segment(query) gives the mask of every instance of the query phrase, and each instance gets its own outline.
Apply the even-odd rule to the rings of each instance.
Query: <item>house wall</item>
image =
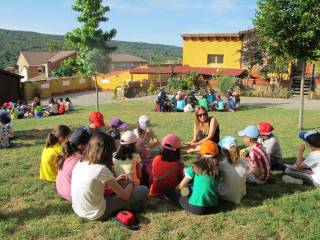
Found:
[[[227,68],[236,68],[236,69],[240,68],[240,57],[241,55],[239,51],[241,48],[241,40],[196,40],[188,39],[184,40],[183,47],[183,65],[188,65],[194,67],[204,67]],[[207,64],[207,58],[208,54],[220,54],[224,55],[224,60],[223,64]]]
[[[27,81],[22,83],[24,91],[25,99],[29,100],[33,99],[36,95],[40,95],[41,98],[45,98],[69,92],[83,91],[94,88],[94,83],[91,78],[85,79],[78,77],[67,77],[65,78],[59,78],[47,80]]]
[[[113,73],[107,74],[101,74],[97,75],[97,79],[98,85],[101,89],[106,90],[113,90],[117,87],[119,86],[123,86],[128,82],[126,81],[132,80],[131,75],[128,70],[124,71],[116,72]]]

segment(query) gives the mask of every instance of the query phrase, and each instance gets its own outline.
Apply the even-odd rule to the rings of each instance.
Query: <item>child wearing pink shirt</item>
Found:
[[[74,167],[81,158],[82,157],[82,153],[84,149],[90,138],[90,134],[83,128],[79,128],[72,133],[70,140],[66,142],[63,146],[63,150],[61,154],[57,157],[57,163],[58,173],[56,181],[56,188],[59,195],[67,201],[71,202],[71,186],[72,172]]]

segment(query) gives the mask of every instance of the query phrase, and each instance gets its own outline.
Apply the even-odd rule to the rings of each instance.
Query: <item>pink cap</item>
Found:
[[[174,134],[169,134],[165,136],[162,141],[162,147],[167,149],[174,150],[174,151],[180,148],[181,146],[181,140]]]

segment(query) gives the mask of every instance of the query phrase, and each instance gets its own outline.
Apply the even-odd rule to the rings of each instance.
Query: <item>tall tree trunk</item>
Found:
[[[96,109],[98,113],[99,111],[99,95],[98,88],[97,77],[95,74],[95,82],[96,96]]]
[[[306,62],[307,61],[303,60],[302,65],[301,81],[300,90],[300,106],[299,111],[298,128],[301,130],[303,127],[303,121],[304,103],[304,84],[305,78]]]

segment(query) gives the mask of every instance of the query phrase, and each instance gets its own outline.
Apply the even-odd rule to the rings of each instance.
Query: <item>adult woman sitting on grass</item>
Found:
[[[207,110],[203,107],[199,107],[199,108],[196,112],[194,126],[193,134],[193,138],[190,142],[186,142],[186,146],[191,147],[185,152],[188,153],[198,153],[200,148],[200,145],[208,140],[210,140],[216,143],[220,142],[219,141],[220,135],[219,123],[215,117],[209,117],[208,114]]]
[[[72,175],[71,192],[73,209],[78,216],[90,220],[104,220],[119,211],[128,208],[132,208],[133,206],[137,209],[142,206],[143,202],[148,196],[148,189],[144,186],[140,186],[134,187],[132,183],[130,183],[124,188],[119,184],[112,173],[113,164],[112,155],[115,150],[114,140],[108,135],[98,131],[90,140],[85,150],[81,161],[77,163],[73,170]],[[115,194],[113,195],[104,197],[104,191],[106,186],[112,189]]]
[[[72,171],[74,167],[81,158],[86,145],[90,138],[90,134],[83,128],[79,128],[73,132],[69,140],[63,144],[63,148],[62,153],[58,156],[57,161],[58,174],[56,181],[56,188],[59,195],[63,198],[70,202],[71,202],[71,187]]]

